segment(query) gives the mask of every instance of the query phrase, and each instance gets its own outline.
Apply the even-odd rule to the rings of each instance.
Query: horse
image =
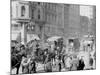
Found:
[[[12,55],[11,58],[11,69],[17,68],[17,70],[16,74],[18,74],[20,65],[22,60],[22,57],[26,55],[25,54],[21,54],[23,55],[19,54],[17,55]]]

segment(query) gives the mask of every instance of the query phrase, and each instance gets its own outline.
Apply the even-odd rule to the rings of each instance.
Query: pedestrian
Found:
[[[33,63],[33,68],[32,68],[34,73],[36,73],[36,62],[34,60],[33,62],[32,65]]]
[[[21,61],[22,67],[22,72],[23,74],[27,74],[29,70],[29,66],[30,58],[29,59],[27,55],[27,57],[25,56],[22,57],[22,63]]]
[[[30,75],[32,70],[33,65],[32,64],[32,60],[31,60],[28,66],[29,72]]]
[[[65,66],[67,70],[71,70],[71,65],[72,67],[71,61],[72,63],[72,57],[67,57],[65,60]]]
[[[29,72],[30,74],[35,73],[36,73],[36,66],[35,61],[36,60],[32,59],[29,64]]]
[[[83,70],[85,66],[85,64],[82,56],[81,59],[79,61],[79,66],[78,64],[77,70]]]
[[[16,74],[17,70],[17,68],[13,68],[11,71],[11,74]]]
[[[90,68],[93,69],[93,59],[91,55],[90,56],[90,61],[89,59]]]
[[[62,68],[61,63],[57,64],[59,65],[59,72],[60,72]]]
[[[56,56],[55,61],[55,71],[58,72],[59,70],[59,61],[58,56]]]
[[[16,69],[16,74],[18,74],[21,62],[21,55],[17,55],[13,58],[12,59],[12,68],[16,68],[17,70]]]
[[[39,56],[39,50],[40,52],[39,44],[36,44],[36,53],[35,51],[36,56]]]
[[[79,63],[77,57],[75,57],[74,59],[73,57],[72,64],[71,70],[73,71],[77,70],[77,67]]]
[[[50,60],[48,63],[47,61],[46,68],[46,72],[52,72],[52,65]]]

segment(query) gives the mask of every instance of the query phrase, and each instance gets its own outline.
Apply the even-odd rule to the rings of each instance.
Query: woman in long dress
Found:
[[[65,59],[65,66],[67,70],[71,70],[71,69],[72,63],[71,65],[72,61],[71,57],[69,57]]]

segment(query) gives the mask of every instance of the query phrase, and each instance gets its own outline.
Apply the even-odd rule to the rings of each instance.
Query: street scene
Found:
[[[91,5],[89,5],[68,4],[54,3],[40,2],[15,0],[11,0],[11,48],[11,74],[31,74],[38,73],[57,72],[77,71],[82,70],[95,70],[96,68],[96,7]]]

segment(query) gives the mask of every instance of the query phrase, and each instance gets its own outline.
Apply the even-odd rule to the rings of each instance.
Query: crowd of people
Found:
[[[20,44],[18,43],[19,45],[12,46],[11,49],[11,70],[12,74],[30,74],[34,73],[49,72],[54,72],[71,71],[81,70],[88,69],[96,69],[92,66],[95,64],[95,54],[94,52],[94,56],[89,53],[89,57],[88,62],[89,60],[88,68],[86,68],[87,60],[85,60],[84,54],[83,56],[79,56],[79,52],[77,53],[66,53],[66,47],[63,42],[63,39],[59,39],[59,40],[53,42],[53,45],[48,43],[49,44],[44,47],[42,45],[46,43],[42,43],[42,44],[37,40],[33,40],[27,44],[25,45]]]

